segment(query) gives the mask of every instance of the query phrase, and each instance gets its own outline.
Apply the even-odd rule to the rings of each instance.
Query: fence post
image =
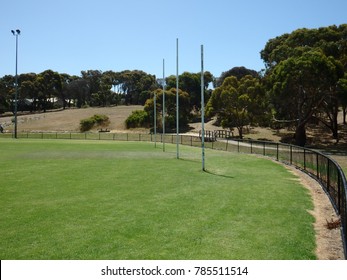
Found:
[[[279,160],[279,143],[276,143],[276,158],[278,162]]]
[[[253,153],[253,143],[251,139],[250,142],[251,154]]]
[[[307,149],[303,148],[304,154],[303,153],[304,157],[304,170],[306,170],[306,150]]]
[[[341,180],[342,182],[341,178],[341,174],[340,172],[336,172],[338,173],[338,183],[337,181],[338,189],[338,211],[341,215],[341,201],[340,203],[341,199]]]
[[[327,157],[328,162],[327,163],[327,191],[329,194],[330,196],[330,161]]]
[[[266,142],[263,142],[263,154],[265,157],[266,153]]]
[[[227,138],[226,147],[226,151],[228,151],[228,140]]]
[[[319,156],[317,152],[316,155],[316,169],[317,175],[316,175],[318,179],[320,179],[319,174]]]
[[[292,165],[293,156],[292,153],[292,145],[290,145],[290,164]]]

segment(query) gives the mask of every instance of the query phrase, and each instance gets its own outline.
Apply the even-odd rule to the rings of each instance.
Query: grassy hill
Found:
[[[108,116],[110,120],[110,124],[108,128],[115,131],[125,130],[124,120],[135,110],[139,110],[143,109],[143,106],[117,106],[113,107],[102,107],[92,108],[70,109],[62,110],[51,112],[22,115],[18,115],[18,131],[28,132],[39,131],[58,131],[56,132],[67,131],[72,132],[79,131],[79,125],[81,120],[92,116],[95,114],[103,114]],[[6,131],[12,131],[13,126],[11,121],[12,117],[9,116],[0,118],[0,123],[2,123]]]

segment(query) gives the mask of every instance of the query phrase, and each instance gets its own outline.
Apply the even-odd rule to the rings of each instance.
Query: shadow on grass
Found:
[[[212,171],[208,170],[204,169],[206,170],[204,172],[208,174],[216,176],[230,179],[234,179],[235,177],[233,176],[221,174],[216,173]]]
[[[211,170],[204,169],[206,170],[202,171],[208,174],[216,176],[230,179],[234,179],[236,177],[232,176],[223,174],[219,174]],[[196,159],[180,158],[179,159],[179,160],[184,161],[186,161],[196,163],[201,163],[201,160]]]

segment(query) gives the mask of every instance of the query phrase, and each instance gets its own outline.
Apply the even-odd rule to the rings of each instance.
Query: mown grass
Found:
[[[315,235],[312,224],[315,219],[306,211],[313,208],[309,194],[284,167],[268,160],[246,155],[206,150],[206,172],[201,172],[200,149],[181,146],[181,159],[176,159],[175,146],[166,144],[166,153],[149,143],[127,142],[64,140],[22,140],[0,139],[0,168],[1,172],[0,195],[0,218],[1,222],[0,239],[0,259],[7,259],[303,259],[315,259]]]

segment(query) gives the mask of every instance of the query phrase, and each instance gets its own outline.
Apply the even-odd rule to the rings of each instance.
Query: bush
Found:
[[[109,118],[105,115],[95,115],[91,118],[93,118],[97,126],[98,125],[105,125],[109,124]]]
[[[105,115],[95,115],[91,117],[86,119],[82,119],[80,122],[80,131],[83,132],[87,131],[91,129],[95,126],[105,126],[109,124],[110,123],[109,118],[109,117]]]
[[[126,119],[125,123],[127,128],[146,127],[150,126],[149,125],[149,116],[147,112],[142,110],[135,110],[137,111],[133,111],[131,115]]]

